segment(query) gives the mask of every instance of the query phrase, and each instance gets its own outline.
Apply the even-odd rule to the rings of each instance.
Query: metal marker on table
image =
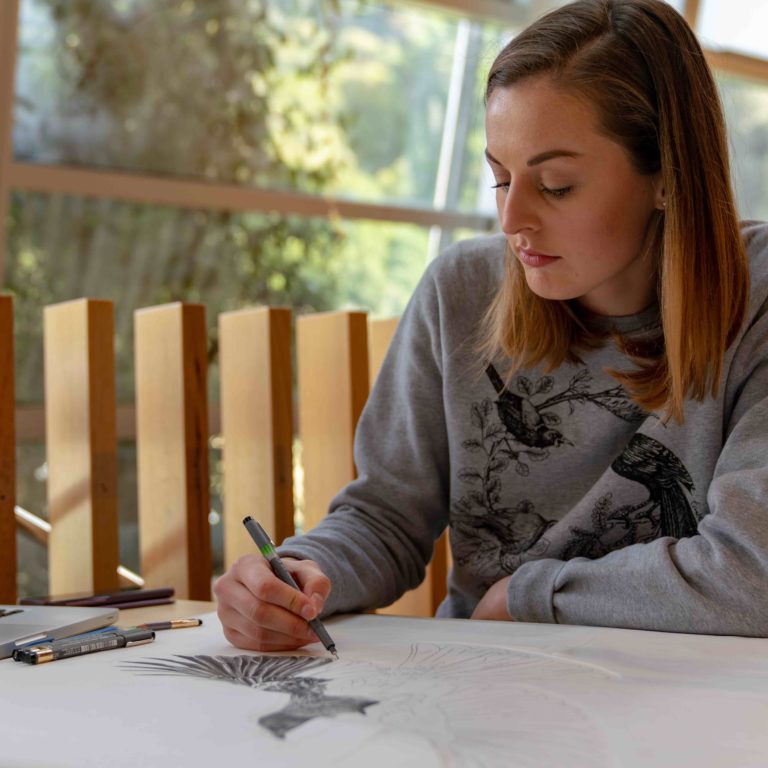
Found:
[[[180,618],[178,619],[171,619],[166,621],[152,622],[147,622],[137,625],[136,628],[147,630],[157,631],[196,627],[202,625],[202,620],[198,618]]]
[[[299,591],[301,591],[298,585],[282,562],[274,548],[274,544],[264,529],[251,516],[244,517],[243,523],[262,554],[268,561],[274,573],[280,580]],[[316,618],[308,622],[310,626],[327,650],[338,660],[338,655],[335,644],[319,619]]]
[[[43,643],[29,647],[17,649],[13,652],[14,660],[30,664],[42,664],[62,659],[108,650],[152,642],[155,637],[155,632],[136,628],[132,629],[106,631]]]

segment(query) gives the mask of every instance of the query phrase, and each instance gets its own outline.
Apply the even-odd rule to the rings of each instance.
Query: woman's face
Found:
[[[659,175],[642,175],[635,170],[624,148],[599,132],[597,116],[593,106],[556,88],[547,77],[537,77],[506,88],[497,88],[489,98],[486,116],[487,158],[495,178],[497,209],[503,231],[524,269],[528,285],[537,295],[549,299],[578,299],[588,310],[605,315],[636,314],[654,300],[653,265],[642,249],[652,213],[663,204]]]

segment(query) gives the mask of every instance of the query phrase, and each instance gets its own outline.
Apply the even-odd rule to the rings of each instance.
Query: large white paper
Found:
[[[764,765],[768,743],[763,735],[768,717],[768,666],[750,641],[583,628],[427,620],[400,620],[389,617],[361,616],[328,623],[341,657],[336,662],[317,645],[304,653],[264,655],[239,651],[226,643],[215,615],[209,615],[201,628],[158,632],[155,643],[34,666],[9,661],[0,663],[0,766],[234,765],[238,764],[316,766],[561,766],[668,765]],[[722,728],[725,721],[739,730],[706,745],[707,728]],[[725,641],[740,643],[741,659],[730,662]],[[752,668],[744,668],[745,649],[755,653]]]

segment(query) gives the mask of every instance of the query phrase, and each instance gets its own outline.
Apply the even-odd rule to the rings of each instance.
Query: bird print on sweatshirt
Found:
[[[530,474],[530,462],[542,462],[562,451],[579,449],[568,435],[567,420],[553,410],[557,405],[567,403],[569,416],[585,405],[595,406],[631,424],[639,424],[650,415],[630,400],[621,385],[594,390],[589,370],[581,368],[561,391],[555,393],[555,379],[547,375],[535,381],[520,375],[507,385],[492,364],[485,370],[496,396],[471,405],[470,422],[476,433],[461,445],[475,459],[473,465],[461,468],[458,478],[468,489],[451,508],[454,556],[459,566],[469,566],[489,586],[514,571],[523,561],[543,555],[565,559],[578,555],[596,558],[621,546],[666,535],[678,537],[694,534],[698,522],[694,503],[690,499],[694,490],[692,479],[678,457],[657,440],[636,432],[623,452],[611,464],[612,471],[648,490],[638,503],[617,505],[607,493],[596,504],[587,523],[572,526],[565,550],[553,551],[546,533],[558,520],[545,518],[525,497],[513,504],[502,502],[504,481],[518,485],[510,471],[523,478]]]
[[[690,474],[677,456],[661,443],[648,435],[636,432],[625,449],[611,464],[611,469],[617,474],[642,485],[648,492],[647,497],[634,504],[614,505],[610,493],[602,496],[592,510],[590,527],[574,526],[570,528],[570,541],[562,555],[563,559],[579,556],[596,558],[627,545],[651,541],[664,535],[678,539],[695,535],[700,517],[693,497],[695,488]]]

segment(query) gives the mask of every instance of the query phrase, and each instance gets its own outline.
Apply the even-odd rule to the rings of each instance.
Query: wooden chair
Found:
[[[207,346],[204,309],[201,305],[173,304],[140,310],[135,313],[136,361],[136,405],[141,567],[143,578],[127,580],[118,564],[117,465],[113,306],[110,302],[82,299],[44,308],[46,432],[50,534],[42,527],[30,528],[49,545],[49,591],[54,594],[87,591],[111,591],[127,583],[174,587],[179,598],[210,600],[212,562],[210,549],[207,388]],[[12,325],[8,300],[0,301],[0,346],[5,364],[0,370],[0,449],[6,462],[0,472],[0,587],[7,602],[15,601],[15,526],[24,519],[14,507],[15,476],[6,459],[14,455],[12,391],[13,371]]]
[[[135,311],[136,412],[141,576],[146,587],[172,585],[180,598],[210,600],[211,562],[208,448],[207,349],[205,310],[201,305],[176,303]],[[50,593],[115,590],[121,583],[118,560],[117,467],[113,306],[110,302],[82,299],[44,308],[44,323],[48,489],[51,530],[49,538]],[[221,314],[219,322],[222,433],[224,439],[225,567],[254,548],[241,523],[243,516],[255,513],[277,542],[294,532],[293,459],[294,428],[290,310],[278,308],[259,308]],[[297,319],[298,407],[304,481],[303,529],[308,530],[324,516],[331,497],[355,476],[352,448],[355,427],[397,321],[371,321],[361,312],[333,312],[304,316]],[[12,306],[9,298],[0,297],[0,448],[5,463],[0,464],[0,590],[6,603],[15,600],[14,474]],[[444,595],[448,547],[440,540],[426,583],[387,610],[408,615],[431,615]]]

